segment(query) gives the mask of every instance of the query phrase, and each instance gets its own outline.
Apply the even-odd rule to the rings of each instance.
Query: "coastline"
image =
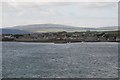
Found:
[[[95,32],[91,31],[81,32],[68,32],[62,31],[64,32],[60,32],[52,33],[54,32],[49,33],[51,32],[45,33],[40,33],[24,34],[2,34],[0,37],[0,41],[7,42],[5,41],[16,42],[34,42],[49,43],[71,43],[86,42],[120,42],[119,31],[114,31],[110,32],[112,31],[104,32]]]
[[[1,42],[18,42],[19,44],[19,42],[32,43],[54,43],[58,44],[56,43],[60,44],[73,43],[97,43],[100,42],[98,43],[104,42],[117,43],[119,43],[120,41],[83,41],[71,42],[57,42],[51,41],[53,42],[47,41],[0,41]]]

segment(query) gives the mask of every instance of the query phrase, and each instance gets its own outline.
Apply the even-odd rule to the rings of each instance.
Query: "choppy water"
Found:
[[[96,78],[109,78],[114,77],[112,78],[118,77],[118,73],[117,69],[118,63],[118,44],[113,42],[113,43],[104,42],[86,43],[76,43],[64,44],[44,43],[36,43],[10,42],[3,42],[2,45],[2,63],[3,61],[2,68],[2,73],[3,77],[12,78],[22,78],[20,77],[29,78],[37,78],[41,77],[54,78]]]

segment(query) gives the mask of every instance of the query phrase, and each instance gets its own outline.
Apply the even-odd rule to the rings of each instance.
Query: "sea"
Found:
[[[3,78],[117,78],[118,76],[118,43],[114,42],[92,42],[72,43],[57,43],[59,44],[51,43],[43,43],[25,42],[1,42],[2,47],[1,48],[2,51],[1,52],[2,54],[0,55],[1,59],[0,62],[2,65],[0,69]]]

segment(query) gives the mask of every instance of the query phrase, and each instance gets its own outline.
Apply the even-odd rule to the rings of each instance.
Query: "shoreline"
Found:
[[[46,33],[41,33],[25,34],[2,34],[0,38],[0,41],[5,42],[9,41],[10,42],[33,42],[40,43],[38,42],[43,43],[76,43],[80,42],[78,43],[83,42],[120,42],[119,31],[114,31],[110,32],[112,31],[104,32],[94,32],[90,31],[82,32],[69,32],[61,31],[63,32],[59,32],[53,33],[54,32],[48,33],[50,32]]]
[[[110,43],[108,42],[113,43],[119,43],[120,41],[83,41],[71,42],[51,42],[47,41],[49,42],[45,41],[46,42],[40,41],[0,41],[1,42],[18,42],[19,44],[19,42],[32,43],[50,43],[61,44],[74,43],[96,43],[100,42],[99,43],[103,42],[107,42]]]

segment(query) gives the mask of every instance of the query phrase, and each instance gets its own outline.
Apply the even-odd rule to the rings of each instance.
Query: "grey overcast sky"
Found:
[[[47,0],[46,2],[43,2],[43,0],[39,1],[35,1],[29,2],[31,1],[21,2],[17,2],[14,0],[5,1],[0,3],[2,6],[0,9],[0,19],[2,16],[2,24],[0,27],[10,27],[18,25],[36,24],[49,24],[47,23],[55,24],[59,24],[75,26],[80,27],[98,27],[113,26],[117,26],[118,24],[118,3],[116,2],[80,2],[59,2],[61,1],[55,2],[51,2]]]

